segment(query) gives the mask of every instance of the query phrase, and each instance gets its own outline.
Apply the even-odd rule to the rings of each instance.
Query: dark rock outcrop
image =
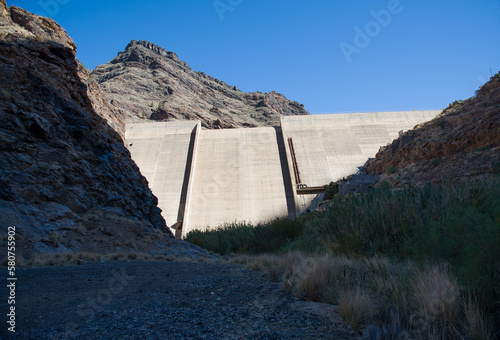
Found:
[[[278,126],[282,115],[304,115],[308,114],[303,105],[287,99],[281,94],[275,92],[267,93],[243,93],[235,86],[231,86],[204,73],[192,71],[186,62],[179,60],[177,55],[149,42],[131,40],[124,52],[120,52],[110,63],[98,66],[91,74],[97,80],[103,90],[111,100],[112,105],[116,107],[126,119],[138,120],[143,117],[155,120],[181,120],[200,119],[205,128],[221,128],[271,126]]]
[[[500,73],[495,76],[478,91],[476,96],[463,101],[457,101],[449,106],[441,115],[433,120],[403,134],[391,144],[381,149],[374,159],[368,164],[367,169],[370,174],[382,174],[387,171],[386,179],[397,185],[412,183],[418,185],[428,182],[457,181],[469,178],[476,178],[492,173],[493,165],[500,161]]]
[[[144,240],[172,236],[160,214],[156,198],[148,188],[148,183],[132,160],[119,135],[110,125],[120,132],[124,132],[123,119],[108,104],[98,85],[75,58],[76,46],[63,29],[53,20],[37,16],[14,6],[7,10],[4,0],[0,0],[0,76],[2,80],[0,87],[0,226],[4,232],[8,226],[16,226],[17,236],[24,255],[35,252],[76,251],[112,252],[119,248],[139,248],[153,242]]]

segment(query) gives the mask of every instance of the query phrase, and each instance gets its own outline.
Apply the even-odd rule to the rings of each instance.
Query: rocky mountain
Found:
[[[82,251],[104,253],[130,249],[149,250],[158,249],[158,242],[172,237],[157,207],[157,199],[148,188],[148,184],[133,161],[120,136],[124,131],[124,120],[110,104],[96,82],[75,57],[76,47],[73,41],[55,21],[35,15],[15,6],[8,8],[4,0],[0,0],[0,145],[0,229],[6,233],[9,226],[15,226],[18,252],[26,256],[39,252]]]
[[[500,169],[500,73],[493,77],[477,91],[476,96],[463,101],[457,101],[453,103],[437,118],[403,134],[391,144],[381,149],[373,160],[368,164],[367,169],[370,174],[382,174],[385,178],[397,186],[411,182],[418,185],[430,182],[440,182],[448,180],[459,181],[468,178],[477,178],[493,172],[498,173]]]
[[[177,55],[149,42],[132,40],[125,49],[109,62],[96,68],[91,75],[95,78],[111,101],[124,117],[137,121],[143,118],[155,120],[185,120],[200,119],[204,128],[223,128],[269,126],[278,126],[281,115],[309,115],[302,104],[287,99],[281,94],[275,92],[267,93],[244,93],[235,86],[231,86],[204,73],[193,71],[186,62],[179,59]]]

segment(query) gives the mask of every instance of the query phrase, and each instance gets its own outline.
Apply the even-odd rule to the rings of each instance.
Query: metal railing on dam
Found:
[[[398,131],[410,129],[437,116],[442,111],[411,111],[407,112],[394,112],[297,116],[286,116],[282,118],[280,127],[270,127],[218,130],[202,130],[200,121],[182,121],[127,124],[126,144],[142,173],[148,180],[153,193],[158,197],[160,207],[168,225],[178,227],[177,236],[182,237],[190,230],[216,227],[226,222],[243,221],[257,223],[284,216],[294,217],[299,215],[309,207],[314,200],[321,199],[321,194],[298,189],[298,184],[304,187],[320,187],[354,173],[371,157],[375,156],[380,147],[386,145],[399,136]]]

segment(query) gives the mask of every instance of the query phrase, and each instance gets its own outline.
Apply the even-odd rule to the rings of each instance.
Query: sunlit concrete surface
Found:
[[[189,209],[188,223],[184,225],[183,230],[184,234],[194,227],[201,228],[218,226],[225,222],[244,221],[255,223],[267,221],[278,216],[289,216],[285,184],[277,140],[276,129],[269,127],[262,128],[217,130],[205,130],[201,131],[194,176],[192,186],[192,198]],[[293,215],[293,206],[291,211]]]
[[[187,193],[190,168],[190,147],[193,148],[194,138],[199,121],[178,121],[166,123],[162,122],[127,124],[126,139],[126,144],[134,160],[139,167],[141,172],[146,178],[153,193],[157,196],[162,214],[170,227],[181,218],[184,212],[185,197]]]
[[[322,199],[321,193],[297,192],[298,185],[309,188],[320,187],[354,173],[371,157],[375,156],[381,146],[385,146],[398,136],[399,131],[410,129],[437,116],[442,111],[412,111],[400,112],[316,115],[312,116],[291,116],[283,117],[280,128],[265,127],[261,128],[217,130],[202,130],[199,121],[183,121],[127,124],[126,144],[143,175],[148,179],[150,187],[159,200],[159,205],[169,226],[183,225],[178,236],[185,236],[190,230],[216,227],[226,222],[242,221],[257,223],[279,217],[294,217],[309,209],[314,209]]]
[[[375,156],[381,146],[385,146],[397,138],[399,131],[413,129],[416,125],[430,120],[437,116],[441,111],[409,111],[402,112],[361,113],[351,114],[333,114],[306,116],[287,116],[282,118],[281,124],[285,140],[291,138],[295,152],[295,156],[301,184],[310,187],[321,186],[355,173],[370,158]],[[298,197],[297,206],[300,211],[306,209],[314,195],[304,195]]]
[[[333,180],[337,180],[356,172],[358,167],[363,165],[369,157],[374,157],[380,148],[398,137],[398,131],[411,129],[416,125],[434,118],[441,111],[412,111],[408,112],[371,113],[349,114],[336,114],[305,116],[287,116],[282,118],[282,127],[285,138],[292,138],[302,183],[311,186],[318,186],[326,184]]]

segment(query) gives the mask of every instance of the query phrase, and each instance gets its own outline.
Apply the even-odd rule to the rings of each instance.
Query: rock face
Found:
[[[411,182],[418,185],[428,182],[441,182],[447,180],[455,181],[473,177],[479,177],[492,172],[500,160],[500,73],[495,76],[478,91],[476,96],[463,101],[457,101],[449,106],[440,116],[433,120],[405,133],[388,146],[381,149],[367,167],[368,172],[372,174],[393,173],[385,178],[397,185]]]
[[[243,93],[235,86],[231,86],[204,73],[192,71],[188,64],[178,59],[177,55],[149,42],[132,40],[125,50],[107,64],[98,66],[92,74],[115,107],[127,118],[135,121],[145,118],[156,120],[185,120],[200,119],[203,127],[212,129],[223,128],[267,126],[278,126],[281,115],[309,115],[302,104],[287,99],[281,94],[274,92],[268,93]]]
[[[140,248],[150,243],[147,239],[168,238],[172,236],[161,216],[156,197],[150,191],[146,180],[140,173],[116,130],[123,133],[124,129],[123,119],[107,102],[98,85],[75,58],[76,46],[63,29],[51,19],[39,17],[14,6],[7,10],[4,0],[0,0],[0,86],[0,226],[5,233],[8,226],[15,226],[20,247],[25,255],[35,252],[76,251],[114,252],[118,248]]]

